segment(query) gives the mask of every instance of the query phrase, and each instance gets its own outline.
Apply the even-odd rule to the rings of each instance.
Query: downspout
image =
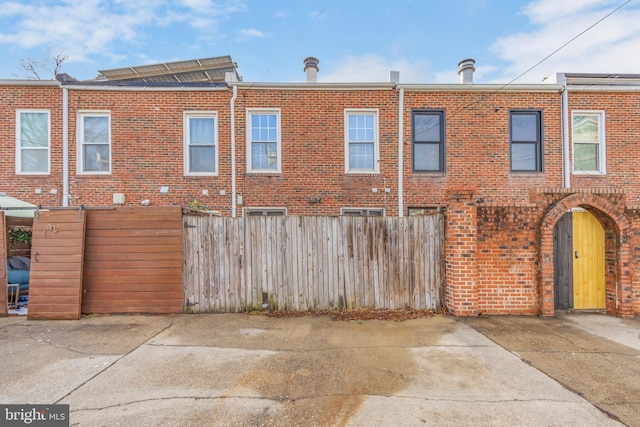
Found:
[[[568,96],[568,92],[566,78],[566,74],[561,74],[561,82],[563,89],[561,96],[561,106],[562,128],[562,155],[563,161],[562,165],[563,173],[563,188],[571,188],[570,178],[571,180],[571,168],[569,158],[569,119]]]
[[[231,168],[232,202],[232,216],[234,219],[237,215],[236,212],[237,208],[236,201],[237,196],[236,193],[236,160],[235,137],[235,101],[237,97],[237,85],[232,86],[233,90],[233,94],[230,101],[230,115],[231,137]]]
[[[403,121],[404,99],[404,88],[400,87],[399,91],[398,124],[398,196],[398,217],[404,217],[403,184]]]
[[[69,207],[69,148],[68,129],[69,125],[68,120],[68,89],[63,86],[62,91],[63,96],[62,103],[62,139],[63,145],[62,149],[63,155],[63,192],[62,207]]]

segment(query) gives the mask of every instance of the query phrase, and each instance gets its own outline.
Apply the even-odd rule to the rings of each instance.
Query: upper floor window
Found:
[[[50,112],[47,110],[18,110],[16,118],[16,174],[50,174]]]
[[[412,131],[413,153],[413,170],[417,172],[437,172],[444,171],[445,150],[444,113],[443,111],[418,110],[412,112]]]
[[[572,115],[573,168],[574,173],[602,174],[606,173],[605,166],[605,124],[603,111],[574,111]]]
[[[380,217],[384,216],[384,209],[378,208],[341,208],[341,215],[346,216],[361,216]]]
[[[217,114],[214,112],[184,112],[184,151],[185,175],[217,175],[217,141],[218,137],[217,132]]]
[[[345,110],[345,142],[346,172],[357,173],[379,173],[379,148],[378,125],[378,114],[377,110]]]
[[[286,216],[286,208],[277,208],[261,207],[256,208],[245,208],[244,212],[246,216]]]
[[[91,111],[89,112],[80,112],[78,120],[78,138],[79,143],[78,152],[78,173],[100,173],[105,174],[111,172],[111,161],[110,163],[111,148],[110,113],[101,111]]]
[[[280,121],[280,110],[261,110],[248,110],[247,140],[249,145],[247,148],[247,163],[249,172],[281,172],[281,144]]]
[[[520,172],[538,172],[542,171],[543,162],[542,159],[543,152],[542,145],[542,128],[541,111],[528,110],[510,111],[510,138],[511,160],[511,171]]]

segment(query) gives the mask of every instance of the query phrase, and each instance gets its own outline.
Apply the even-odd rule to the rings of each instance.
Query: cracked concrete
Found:
[[[537,369],[536,361],[525,363],[528,347],[505,350],[499,340],[487,338],[465,323],[443,315],[398,323],[383,321],[337,322],[326,316],[278,319],[242,314],[213,315],[85,317],[78,321],[29,321],[14,317],[0,319],[0,356],[7,373],[0,395],[1,403],[69,403],[72,425],[91,426],[114,425],[195,426],[208,425],[271,426],[506,425],[573,425],[610,426],[621,425],[576,392]],[[640,351],[615,342],[619,347],[604,346],[611,354],[597,356],[614,359],[635,357]],[[561,348],[537,346],[537,354],[553,360]],[[515,329],[525,336],[546,320],[532,318],[527,330]],[[544,342],[545,337],[532,332],[534,343]],[[615,415],[615,405],[625,405],[617,398],[608,410]],[[568,343],[581,339],[574,334],[564,338]],[[580,334],[591,335],[585,330],[572,328]],[[585,353],[593,348],[579,347]]]
[[[640,426],[640,322],[635,319],[625,319],[589,313],[561,315],[549,319],[527,318],[522,317],[506,318],[500,317],[465,319],[464,323],[471,326],[536,369],[546,374],[576,394],[585,398],[605,413],[629,426]]]

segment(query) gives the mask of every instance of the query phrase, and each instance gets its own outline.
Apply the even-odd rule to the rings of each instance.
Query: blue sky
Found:
[[[41,60],[60,53],[68,56],[61,70],[79,79],[95,79],[99,70],[154,63],[229,55],[236,61],[245,82],[304,82],[303,59],[310,55],[320,59],[318,82],[385,82],[391,69],[399,71],[401,83],[454,83],[458,81],[457,63],[466,58],[476,59],[475,83],[508,83],[616,9],[620,9],[516,81],[520,83],[538,82],[557,72],[575,72],[640,73],[640,0],[384,0],[84,0],[36,0],[0,1],[0,80],[29,77],[19,66],[21,58]]]

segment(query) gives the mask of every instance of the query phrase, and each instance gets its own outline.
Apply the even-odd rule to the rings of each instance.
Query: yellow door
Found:
[[[573,266],[573,283],[574,309],[604,309],[606,305],[605,280],[605,240],[603,227],[595,217],[587,212],[573,212],[573,249],[574,253]]]

